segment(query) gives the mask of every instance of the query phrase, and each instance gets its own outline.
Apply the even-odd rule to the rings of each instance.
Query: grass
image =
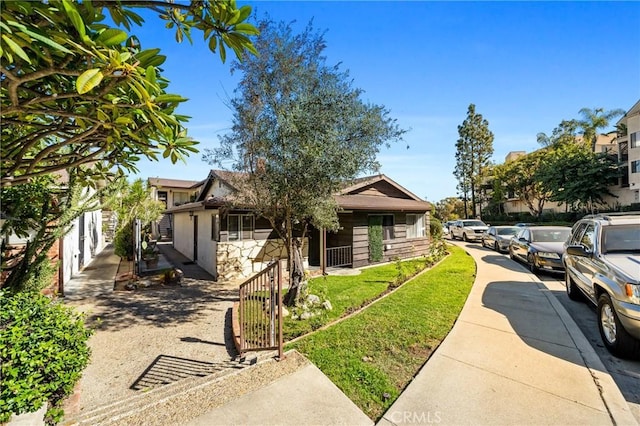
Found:
[[[414,259],[412,260],[363,269],[361,274],[353,276],[327,276],[310,279],[308,289],[309,294],[315,294],[331,302],[333,309],[321,315],[304,321],[294,320],[289,317],[285,318],[283,329],[284,340],[287,341],[315,330],[367,304],[385,292],[389,287],[394,285],[401,275],[410,276],[423,269],[425,265],[425,259]]]
[[[395,400],[453,326],[473,284],[475,273],[475,264],[472,258],[460,248],[450,247],[451,254],[435,267],[402,286],[399,290],[354,316],[326,329],[305,337],[292,344],[287,345],[287,349],[296,349],[305,355],[329,377],[341,390],[373,420],[378,420]],[[366,291],[364,281],[380,290],[396,272],[394,264],[391,269],[368,275],[349,277],[352,284],[365,287],[354,292],[360,297],[346,296],[348,289],[334,293],[343,295],[345,301],[335,303],[343,307],[348,305],[348,300],[355,301],[375,293],[373,289]],[[359,277],[363,282],[358,284]]]

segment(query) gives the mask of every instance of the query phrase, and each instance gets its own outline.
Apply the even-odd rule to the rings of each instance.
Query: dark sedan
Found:
[[[482,237],[482,245],[493,249],[498,252],[506,252],[509,248],[510,241],[522,228],[514,226],[490,226],[485,232]]]
[[[563,245],[570,235],[571,227],[549,226],[530,226],[521,228],[519,233],[511,240],[509,247],[509,254],[512,259],[521,261],[526,263],[532,272],[537,272],[540,270],[560,272],[564,272],[564,265],[562,261]]]

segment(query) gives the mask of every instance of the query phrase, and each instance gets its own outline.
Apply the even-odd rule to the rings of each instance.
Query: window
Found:
[[[425,236],[425,226],[424,215],[416,214],[406,214],[406,222],[407,226],[406,235],[407,238],[420,238]]]
[[[636,160],[631,162],[631,173],[640,173],[640,160]]]
[[[191,200],[190,199],[189,194],[186,192],[174,192],[173,195],[173,201],[176,206],[187,203]]]
[[[630,147],[633,148],[640,146],[638,142],[639,142],[640,138],[640,132],[635,132],[630,134]]]
[[[585,248],[587,250],[591,252],[593,252],[594,246],[595,228],[593,224],[589,224],[586,230],[581,239],[581,243]]]
[[[219,215],[214,213],[211,217],[211,240],[214,241],[220,241],[220,228]]]
[[[253,239],[254,223],[253,215],[245,214],[232,214],[228,216],[228,241],[237,241]]]
[[[389,240],[394,239],[394,216],[392,215],[382,215],[383,240]]]

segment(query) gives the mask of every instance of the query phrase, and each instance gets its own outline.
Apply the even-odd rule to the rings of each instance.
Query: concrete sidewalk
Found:
[[[463,310],[451,332],[406,389],[385,414],[377,425],[394,425],[422,423],[457,424],[530,424],[541,425],[595,424],[637,425],[627,403],[593,349],[566,311],[547,287],[521,265],[515,263],[506,256],[484,250],[477,245],[458,243],[473,256],[478,266],[476,280]]]

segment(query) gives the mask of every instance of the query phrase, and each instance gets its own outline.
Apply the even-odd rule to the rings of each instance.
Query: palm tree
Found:
[[[581,127],[583,136],[586,142],[590,142],[592,151],[595,150],[596,143],[598,134],[598,130],[607,128],[612,120],[617,117],[625,114],[625,111],[621,109],[617,109],[606,111],[602,108],[597,108],[593,109],[587,108],[583,108],[578,112],[583,116],[583,120],[579,120],[579,126]]]

